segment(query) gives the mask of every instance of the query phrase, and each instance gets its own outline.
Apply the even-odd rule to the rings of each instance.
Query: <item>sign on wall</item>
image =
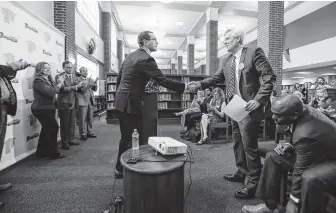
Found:
[[[64,34],[59,31],[45,21],[41,19],[28,10],[23,7],[17,2],[0,2],[0,64],[4,64],[12,62],[16,60],[23,59],[32,63],[36,63],[44,61],[50,64],[53,77],[62,70],[61,66],[64,59],[64,49],[65,39]],[[28,156],[36,150],[38,140],[40,131],[40,124],[32,114],[30,107],[33,100],[32,81],[33,83],[34,68],[30,67],[17,73],[16,78],[12,80],[12,84],[16,92],[18,104],[17,112],[15,116],[8,115],[7,133],[5,137],[4,146],[0,163],[0,170],[1,170]]]

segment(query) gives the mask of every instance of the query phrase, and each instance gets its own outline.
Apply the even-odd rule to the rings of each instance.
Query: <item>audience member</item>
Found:
[[[1,112],[0,117],[0,159],[1,159],[7,127],[7,114],[14,116],[16,115],[17,107],[17,99],[15,91],[11,83],[11,79],[15,78],[18,70],[23,70],[29,66],[27,62],[22,60],[20,60],[11,63],[5,66],[0,64],[0,108]],[[13,187],[10,182],[5,184],[0,184],[0,193]],[[0,202],[0,208],[4,207],[3,202]]]
[[[64,71],[55,77],[57,83],[60,78],[64,80],[64,86],[59,90],[58,95],[57,102],[58,112],[60,120],[60,126],[61,134],[62,148],[68,150],[70,149],[69,145],[79,145],[78,141],[74,141],[75,133],[75,128],[76,110],[75,106],[76,92],[78,89],[84,85],[84,82],[79,82],[81,83],[76,84],[73,73],[73,65],[70,61],[65,61],[62,65]]]
[[[316,180],[325,186],[335,184],[336,176],[336,166],[335,162],[336,158],[335,151],[336,153],[336,124],[326,117],[319,111],[307,105],[304,105],[298,96],[293,95],[286,95],[276,99],[272,106],[273,118],[278,125],[291,125],[291,138],[289,143],[281,143],[276,147],[274,151],[267,153],[258,186],[256,194],[258,198],[265,202],[257,205],[245,205],[242,210],[246,213],[271,213],[276,208],[279,201],[281,173],[287,174],[290,169],[294,169],[293,173],[290,197],[286,207],[286,213],[312,213],[323,212],[323,206],[320,205],[325,203],[324,196],[320,197],[315,192],[313,184]],[[310,206],[308,210],[308,203]]]
[[[332,118],[332,120],[335,116],[335,109],[332,109],[331,104],[330,106],[331,100],[331,99],[328,95],[328,94],[327,90],[323,87],[317,87],[315,91],[315,95],[310,102],[309,105],[317,109],[330,118]]]
[[[45,62],[40,62],[35,66],[35,71],[33,85],[33,90],[34,100],[31,106],[32,113],[39,121],[41,125],[41,130],[38,142],[36,153],[36,158],[42,158],[47,156],[51,159],[65,158],[65,155],[63,155],[58,151],[57,142],[57,136],[59,128],[55,115],[56,105],[56,94],[64,85],[64,79],[61,75],[58,79],[58,84],[55,83],[52,78],[49,64]]]
[[[201,137],[200,141],[196,144],[200,145],[208,142],[208,134],[207,129],[208,131],[208,125],[211,123],[218,123],[223,121],[224,115],[224,109],[226,105],[225,98],[225,96],[223,90],[219,88],[215,88],[213,92],[213,97],[209,105],[208,109],[209,113],[204,113],[202,114],[202,118],[200,124],[201,133]]]
[[[76,84],[82,82],[84,83],[82,87],[78,90],[76,97],[79,110],[79,126],[80,140],[87,140],[88,136],[90,138],[96,138],[96,136],[92,131],[92,124],[95,101],[95,98],[93,92],[97,90],[97,82],[98,78],[95,80],[92,79],[87,77],[88,73],[88,71],[86,67],[82,67],[81,66],[80,71],[81,76],[76,78]]]

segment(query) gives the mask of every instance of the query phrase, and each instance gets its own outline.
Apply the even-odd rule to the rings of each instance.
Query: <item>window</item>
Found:
[[[85,1],[77,1],[77,9],[79,12],[86,20],[96,32],[98,35],[99,33],[99,6],[97,1],[93,0],[87,0]]]
[[[88,69],[88,73],[87,77],[88,77],[94,80],[98,77],[99,77],[99,65],[83,56],[79,54],[77,54],[77,72],[81,72],[78,70],[82,67],[86,67]],[[99,83],[97,83],[97,91],[93,91],[95,96],[98,96],[99,94]]]

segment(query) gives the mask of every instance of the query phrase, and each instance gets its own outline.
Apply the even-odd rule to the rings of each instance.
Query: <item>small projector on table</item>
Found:
[[[170,155],[185,154],[187,151],[187,145],[169,137],[149,137],[148,142],[149,145],[154,149],[159,152],[163,155]]]

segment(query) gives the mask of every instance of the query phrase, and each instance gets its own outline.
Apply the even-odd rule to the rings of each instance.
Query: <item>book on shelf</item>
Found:
[[[115,76],[107,76],[107,83],[116,83],[117,79],[117,77]]]
[[[116,85],[108,85],[107,88],[108,92],[115,92],[116,90]]]

